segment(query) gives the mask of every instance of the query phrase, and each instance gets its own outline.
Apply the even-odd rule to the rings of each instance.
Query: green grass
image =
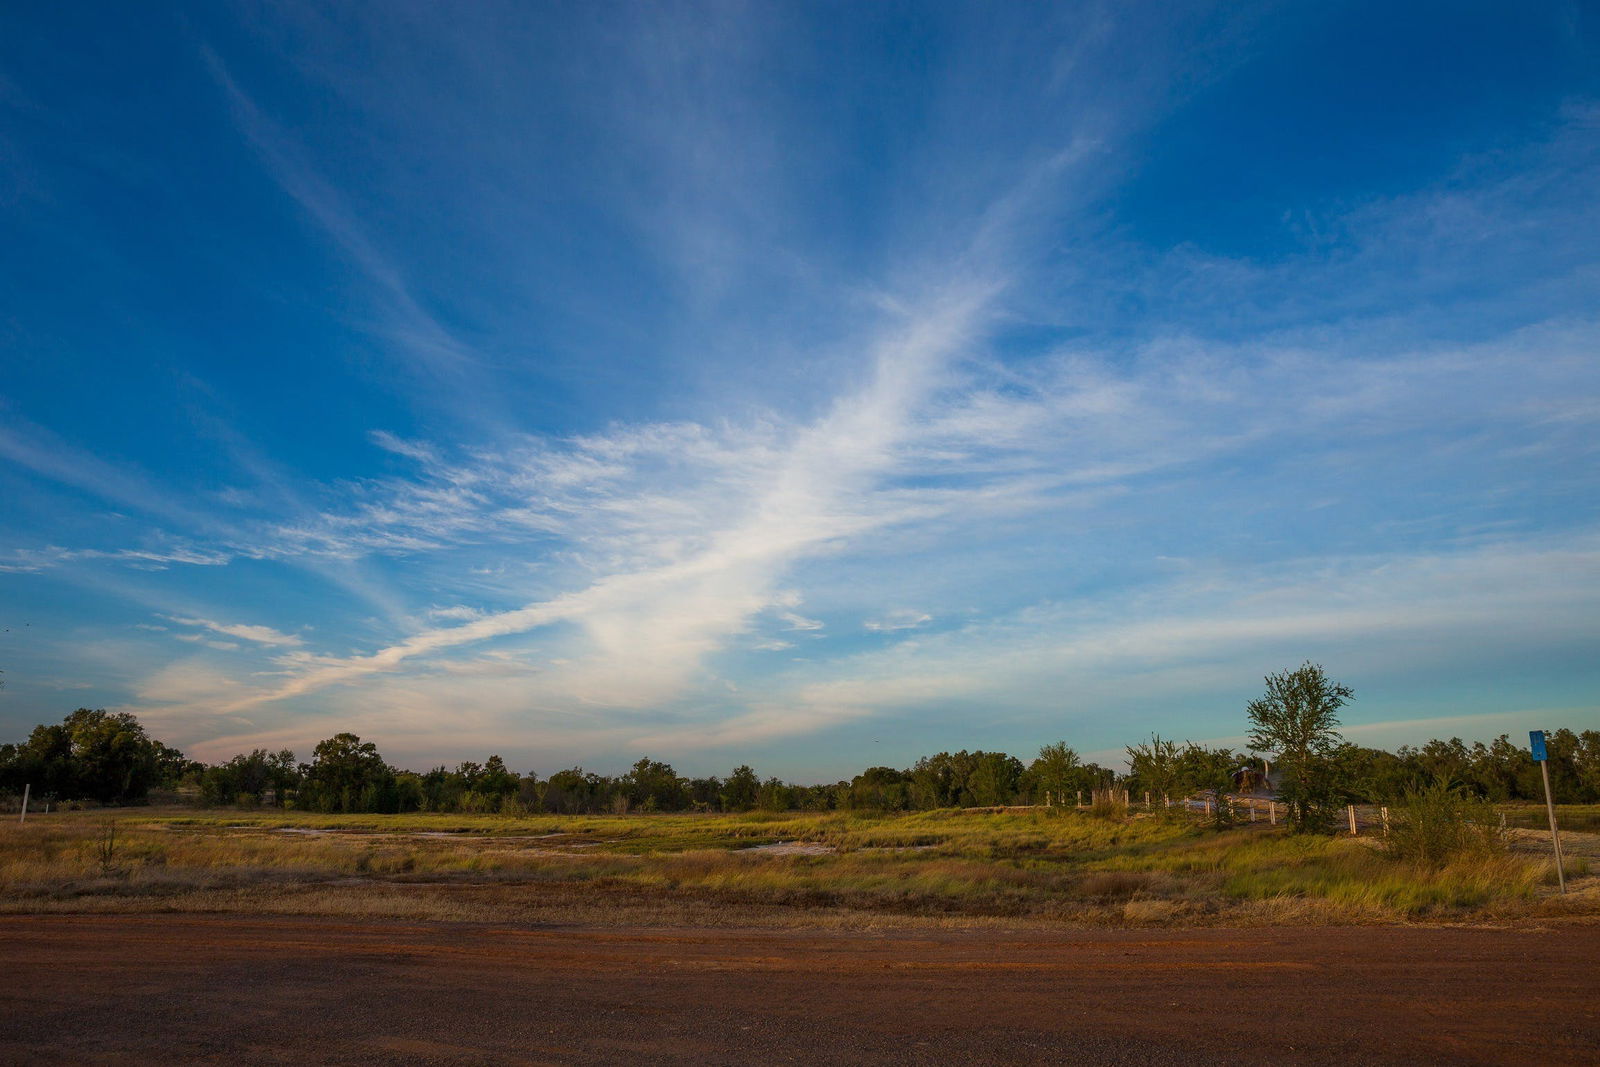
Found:
[[[470,815],[343,816],[269,811],[145,810],[58,814],[0,827],[0,906],[3,910],[142,908],[396,914],[597,921],[817,923],[844,916],[856,921],[989,921],[1115,925],[1482,920],[1535,912],[1544,896],[1547,862],[1508,854],[1423,868],[1396,862],[1359,839],[1292,836],[1262,825],[1218,833],[1166,812],[1112,820],[1060,809],[950,810],[890,815],[872,813],[501,817]],[[823,854],[787,854],[753,848],[778,842],[823,846]],[[117,826],[116,855],[109,865],[102,854],[104,825],[113,817]]]

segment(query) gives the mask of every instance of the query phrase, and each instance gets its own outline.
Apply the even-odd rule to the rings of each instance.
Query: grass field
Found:
[[[0,911],[218,911],[511,921],[686,925],[788,925],[1045,924],[1133,926],[1495,921],[1600,915],[1600,894],[1581,854],[1568,858],[1577,893],[1560,900],[1550,895],[1553,870],[1542,856],[1515,852],[1422,869],[1385,858],[1366,839],[1297,837],[1261,825],[1217,833],[1175,814],[1153,813],[1115,819],[1063,810],[941,811],[894,815],[866,813],[495,817],[458,815],[352,816],[180,809],[55,813],[0,827]]]

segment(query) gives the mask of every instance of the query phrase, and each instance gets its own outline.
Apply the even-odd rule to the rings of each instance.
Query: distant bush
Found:
[[[1388,834],[1383,840],[1384,851],[1392,858],[1430,865],[1440,865],[1457,858],[1494,855],[1505,851],[1506,844],[1496,811],[1487,800],[1467,794],[1445,782],[1437,781],[1432,784],[1411,789],[1390,809]]]

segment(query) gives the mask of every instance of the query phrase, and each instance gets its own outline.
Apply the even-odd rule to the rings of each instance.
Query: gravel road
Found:
[[[931,931],[876,934],[805,931],[540,928],[256,917],[250,916],[0,916],[0,1062],[110,1064],[431,1064],[772,1063],[974,1064],[1600,1063],[1600,927],[1530,930],[1405,927],[1121,931]]]

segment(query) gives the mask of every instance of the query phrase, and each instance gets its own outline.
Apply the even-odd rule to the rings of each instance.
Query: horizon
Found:
[[[1157,740],[1176,743],[1180,748],[1196,747],[1205,750],[1225,750],[1246,763],[1269,761],[1279,758],[1270,750],[1250,748],[1247,735],[1199,740],[1148,734],[1119,748],[1090,752],[1079,751],[1064,738],[1041,746],[1065,745],[1084,768],[1097,768],[1123,777],[1132,771],[1131,749]],[[755,771],[759,780],[774,778],[734,756],[733,761],[723,772],[688,774],[677,770],[677,760],[668,753],[638,753],[624,757],[620,766],[591,767],[578,764],[555,766],[541,772],[537,767],[520,768],[513,763],[506,763],[499,752],[489,751],[475,754],[484,761],[501,757],[506,769],[519,777],[550,779],[555,774],[571,771],[596,774],[609,779],[625,778],[639,762],[664,764],[681,779],[726,779],[729,773],[743,766]],[[1012,757],[1028,768],[1045,755],[1043,751],[1034,754],[991,748],[980,744],[955,746],[919,753],[917,757],[898,764],[864,762],[840,777],[782,778],[783,783],[805,789],[847,783],[871,769],[884,767],[910,773],[922,759],[964,753],[987,753]],[[1432,734],[1419,743],[1369,744],[1343,736],[1348,731],[1341,725],[1333,730],[1341,743],[1362,750],[1387,752],[1393,755],[1422,751],[1429,743],[1460,744],[1470,750],[1476,746],[1487,747],[1504,738],[1519,752],[1528,746],[1504,733],[1481,737],[1452,734]],[[358,742],[371,743],[392,771],[422,775],[438,770],[452,771],[468,764],[480,764],[478,759],[443,761],[435,759],[401,764],[384,757],[380,740],[334,729],[328,738],[319,738],[317,744],[342,735],[354,736]],[[314,744],[303,753],[291,750],[295,763],[304,768],[315,761]],[[1566,731],[1579,737],[1596,731],[1559,725],[1541,732],[1548,735]],[[245,758],[260,752],[275,756],[277,750],[257,750],[232,754]],[[1439,725],[1459,723],[1464,720],[1458,717],[1432,720]],[[197,762],[215,767],[228,761],[221,759]],[[166,743],[166,739],[145,732],[150,741]],[[1376,724],[1378,729],[1389,730],[1395,724]],[[100,714],[108,709],[75,709]],[[1358,727],[1357,733],[1372,732]],[[36,726],[57,725],[46,722]]]
[[[699,778],[745,764],[792,782],[978,746],[1024,757],[1062,739],[1094,763],[1151,734],[1237,748],[1263,676],[1312,660],[1356,691],[1341,732],[1369,748],[1600,724],[1600,38],[1583,10],[1361,2],[1290,11],[1272,5],[1010,10],[967,4],[427,8],[212,5],[0,12],[0,318],[0,738],[88,706],[135,713],[151,734],[207,762],[356,732],[397,766],[502,757],[515,768],[624,767],[644,754]]]

